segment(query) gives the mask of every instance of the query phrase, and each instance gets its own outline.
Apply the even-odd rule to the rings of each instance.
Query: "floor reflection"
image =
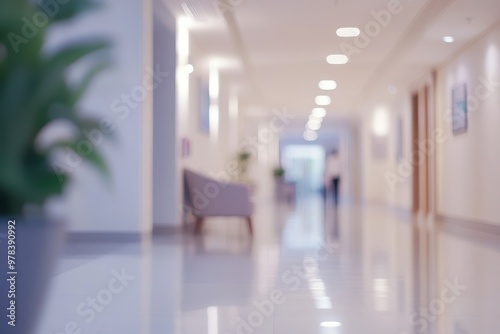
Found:
[[[237,219],[208,219],[204,234],[196,236],[189,233],[157,237],[114,247],[98,244],[67,246],[69,250],[62,259],[38,333],[43,334],[63,332],[69,322],[76,322],[83,333],[198,334],[281,333],[387,333],[401,334],[432,333],[440,334],[475,333],[498,333],[494,322],[500,314],[498,283],[500,279],[500,245],[498,237],[421,219],[406,217],[397,212],[374,206],[341,206],[336,208],[324,202],[321,196],[297,198],[296,204],[261,202],[256,206],[254,239],[250,238],[243,223]],[[132,278],[124,290],[105,303],[92,321],[78,313],[78,307],[92,298],[99,302],[113,277],[113,270],[123,270]],[[85,254],[85,249],[92,250],[92,257]]]

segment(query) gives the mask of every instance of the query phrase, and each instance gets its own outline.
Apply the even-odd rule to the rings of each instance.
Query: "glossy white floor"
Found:
[[[250,241],[243,221],[215,219],[207,220],[203,236],[187,234],[158,237],[138,243],[93,243],[69,245],[60,263],[39,328],[38,334],[83,333],[171,334],[330,333],[394,333],[483,334],[499,332],[497,322],[500,315],[500,244],[497,237],[455,228],[424,229],[421,222],[413,221],[388,210],[372,207],[342,207],[337,213],[329,206],[325,213],[322,198],[310,197],[290,206],[260,203],[255,214],[255,237]]]

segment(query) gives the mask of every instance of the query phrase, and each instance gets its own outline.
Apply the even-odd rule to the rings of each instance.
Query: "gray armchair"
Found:
[[[192,212],[196,218],[195,228],[195,232],[199,233],[202,227],[204,218],[214,216],[235,216],[244,217],[247,222],[250,235],[253,231],[251,215],[252,211],[249,188],[245,184],[221,182],[188,169],[184,169],[185,204]]]

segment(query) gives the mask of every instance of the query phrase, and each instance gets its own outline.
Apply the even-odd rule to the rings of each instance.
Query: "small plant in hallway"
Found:
[[[273,169],[273,176],[277,179],[283,179],[283,178],[285,174],[285,170],[281,167],[277,167]]]
[[[250,163],[252,159],[252,153],[244,149],[242,149],[237,153],[236,160],[238,168],[238,176],[239,180],[245,182],[249,182],[248,171]]]

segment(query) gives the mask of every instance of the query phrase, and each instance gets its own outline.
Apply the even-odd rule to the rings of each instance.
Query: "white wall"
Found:
[[[82,164],[72,170],[73,180],[67,190],[63,206],[66,210],[66,220],[69,231],[88,232],[139,232],[149,230],[151,222],[150,210],[144,196],[149,193],[148,184],[148,167],[150,162],[145,154],[150,149],[147,129],[150,134],[151,94],[148,90],[141,98],[133,98],[130,107],[123,100],[124,96],[137,94],[147,73],[146,68],[152,64],[148,53],[151,41],[146,38],[150,22],[147,18],[149,11],[149,1],[131,0],[105,0],[101,9],[88,13],[77,20],[63,25],[51,31],[48,50],[81,37],[95,36],[108,38],[113,44],[111,51],[111,66],[101,74],[90,88],[82,101],[81,106],[85,113],[110,122],[114,125],[114,139],[95,145],[103,154],[110,171],[110,181],[105,183],[92,167]]]
[[[434,132],[438,134],[436,157],[436,169],[437,214],[469,220],[500,224],[500,208],[497,203],[500,198],[500,153],[498,152],[500,115],[497,111],[500,109],[500,28],[498,26],[483,37],[476,41],[446,64],[437,70],[435,103],[436,113],[436,128]],[[363,149],[363,194],[366,201],[409,209],[411,205],[411,174],[401,174],[398,170],[402,165],[396,160],[395,149],[396,141],[395,130],[397,117],[402,117],[404,124],[404,143],[403,156],[410,161],[411,123],[411,95],[412,87],[399,88],[399,93],[391,98],[383,93],[376,95],[363,109],[362,135]],[[467,132],[453,135],[450,120],[452,88],[464,83],[468,84],[469,122]],[[373,113],[380,107],[388,111],[390,125],[387,134],[388,158],[381,160],[374,160],[372,154]],[[396,178],[395,187],[391,187],[385,176],[388,171]]]
[[[500,208],[498,204],[500,199],[500,153],[499,149],[500,137],[500,85],[500,26],[475,43],[444,67],[438,71],[437,84],[437,115],[438,127],[445,132],[445,140],[438,148],[438,214],[470,220],[500,224]],[[463,83],[467,83],[469,118],[467,133],[453,135],[448,117],[451,106],[451,96],[452,88]]]
[[[169,73],[165,80],[153,92],[154,97],[153,154],[153,221],[155,226],[175,226],[180,224],[179,205],[181,200],[177,187],[181,186],[177,179],[177,161],[179,154],[179,144],[177,133],[176,74],[177,59],[176,52],[176,20],[160,2],[155,2],[154,35],[154,58],[153,63]]]
[[[204,54],[204,50],[200,49],[194,40],[190,40],[188,62],[194,66],[194,72],[190,74],[182,73],[181,84],[183,91],[187,85],[187,93],[182,92],[179,110],[178,132],[179,140],[186,137],[190,143],[190,155],[180,159],[180,168],[187,167],[215,177],[227,170],[227,164],[236,153],[233,146],[234,138],[230,139],[232,129],[236,129],[238,119],[229,117],[230,97],[233,93],[225,80],[224,69],[220,69],[216,66],[212,67],[212,75],[218,72],[219,84],[219,95],[211,104],[218,106],[218,130],[207,132],[201,129],[200,122],[200,82],[204,82],[208,87],[210,80],[210,66],[211,58]],[[178,70],[183,71],[183,63]]]
[[[400,95],[383,97],[378,101],[372,101],[363,108],[363,114],[361,131],[362,151],[363,199],[368,202],[406,209],[410,209],[410,201],[411,177],[401,177],[399,169],[402,162],[397,160],[396,147],[398,138],[396,133],[398,119],[402,119],[403,125],[402,137],[403,143],[403,160],[410,155],[411,128],[410,117],[411,113],[410,98],[406,88],[400,88]],[[386,156],[381,159],[376,159],[373,154],[375,133],[374,128],[374,122],[377,122],[375,114],[381,111],[386,114],[385,124],[386,134],[381,136],[386,146]]]

